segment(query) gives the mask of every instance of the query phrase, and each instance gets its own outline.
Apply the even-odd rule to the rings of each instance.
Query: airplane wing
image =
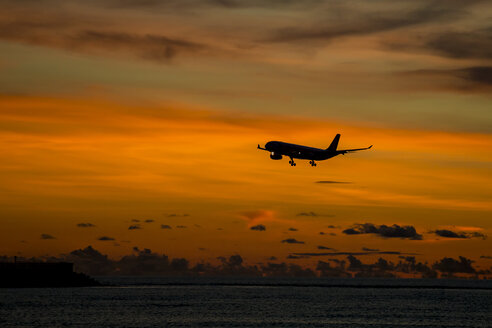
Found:
[[[352,149],[338,150],[343,154],[350,152],[353,152],[362,150],[366,150],[371,149],[373,145],[370,146],[365,148]]]

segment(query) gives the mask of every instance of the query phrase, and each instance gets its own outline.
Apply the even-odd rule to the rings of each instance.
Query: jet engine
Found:
[[[270,158],[274,160],[278,160],[282,159],[282,155],[274,152],[271,152],[270,157]]]

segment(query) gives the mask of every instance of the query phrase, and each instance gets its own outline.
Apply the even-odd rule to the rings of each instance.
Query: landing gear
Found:
[[[292,166],[296,166],[296,164],[293,160],[293,158],[291,158],[289,162],[290,165]]]
[[[310,160],[310,162],[308,163],[312,164],[310,165],[314,167],[317,166],[317,165],[314,160]]]

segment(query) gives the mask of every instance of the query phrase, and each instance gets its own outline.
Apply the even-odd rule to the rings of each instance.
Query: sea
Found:
[[[38,288],[0,289],[0,327],[209,327],[492,327],[492,281],[480,280],[425,279],[269,278],[195,278],[135,277],[97,277],[106,286],[73,288]]]

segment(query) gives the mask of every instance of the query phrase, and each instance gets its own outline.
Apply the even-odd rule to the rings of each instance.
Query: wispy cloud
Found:
[[[44,233],[42,234],[41,234],[40,238],[44,240],[56,239],[55,237],[49,234]]]
[[[79,223],[78,222],[77,227],[84,228],[88,228],[95,227],[95,225],[91,223]]]

